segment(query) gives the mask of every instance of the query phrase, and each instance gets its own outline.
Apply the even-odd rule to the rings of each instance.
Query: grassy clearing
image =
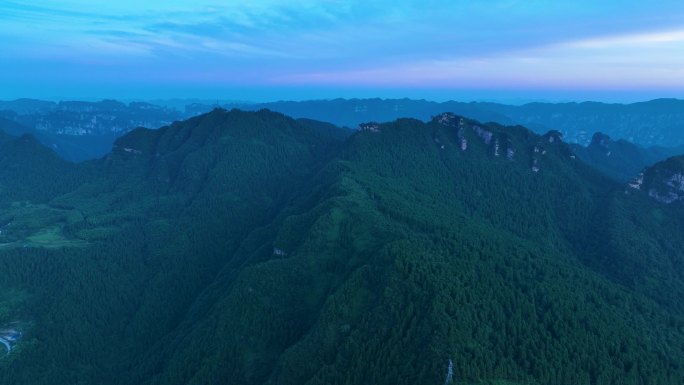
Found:
[[[4,249],[20,247],[41,247],[45,248],[82,247],[89,244],[86,240],[75,237],[67,237],[64,230],[66,226],[78,224],[84,221],[83,215],[78,210],[57,208],[42,204],[36,204],[23,201],[13,203],[0,209],[0,249]]]
[[[53,226],[41,230],[34,234],[26,238],[26,247],[33,247],[57,248],[66,247],[83,247],[88,245],[88,242],[81,239],[70,239],[65,237],[62,232],[62,228],[58,226]]]

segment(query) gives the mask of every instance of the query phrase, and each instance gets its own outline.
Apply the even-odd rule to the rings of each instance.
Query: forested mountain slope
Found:
[[[530,384],[670,384],[684,381],[684,306],[682,214],[678,206],[665,207],[641,191],[610,181],[579,160],[555,131],[539,136],[524,128],[482,123],[443,113],[426,123],[412,119],[366,124],[354,134],[323,123],[293,120],[275,112],[216,111],[157,130],[138,129],[119,139],[109,157],[73,167],[79,182],[41,204],[36,198],[15,199],[0,211],[23,223],[22,231],[6,228],[8,240],[0,251],[0,288],[0,325],[22,330],[22,338],[0,362],[0,384],[391,384],[444,383],[450,361],[455,383],[502,381]]]
[[[585,147],[578,144],[572,144],[571,148],[583,161],[607,175],[619,181],[626,182],[632,180],[645,168],[672,156],[684,154],[684,146],[674,147],[643,147],[621,139],[613,140],[608,135],[598,132],[593,135],[591,143]]]
[[[84,166],[81,171],[74,165],[64,160],[51,150],[45,147],[31,135],[25,134],[18,137],[11,136],[0,132],[0,202],[5,203],[18,200],[29,200],[37,202],[43,202],[74,189],[81,181],[78,175],[88,169]]]
[[[633,179],[629,185],[632,189],[641,191],[650,197],[662,203],[670,205],[679,206],[684,200],[684,156],[675,156],[647,168],[641,173]]]

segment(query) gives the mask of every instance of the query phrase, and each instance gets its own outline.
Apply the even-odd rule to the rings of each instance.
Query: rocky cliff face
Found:
[[[642,191],[655,200],[665,204],[684,203],[684,156],[676,156],[668,159],[644,170],[644,172],[638,175],[633,181],[629,183],[629,188]]]
[[[522,105],[510,105],[491,103],[430,102],[423,100],[395,99],[337,99],[322,101],[284,102],[230,105],[224,107],[254,110],[265,108],[297,117],[310,118],[333,123],[340,126],[355,127],[361,122],[372,121],[390,121],[398,118],[409,117],[424,120],[444,111],[450,111],[459,115],[485,122],[495,122],[506,125],[519,124],[529,128],[540,134],[553,129],[562,133],[566,143],[578,143],[585,146],[591,142],[593,134],[600,131],[615,139],[624,139],[643,146],[674,146],[684,144],[684,101],[673,99],[663,99],[631,104],[611,104],[591,102],[579,103],[533,103]],[[199,113],[211,110],[211,106],[195,106],[191,109]]]
[[[499,157],[515,163],[527,163],[534,174],[540,172],[551,149],[555,155],[572,161],[576,158],[564,142],[560,132],[553,130],[541,136],[529,136],[530,132],[520,127],[505,127],[495,124],[483,124],[452,113],[442,113],[432,118],[431,124],[448,127],[456,133],[457,148],[462,152],[483,152],[488,155],[497,158]],[[443,150],[447,149],[446,141],[435,135],[435,143]],[[518,154],[525,154],[519,157]]]
[[[619,181],[635,183],[635,179],[644,169],[672,156],[684,154],[684,148],[680,147],[643,147],[621,139],[614,140],[609,136],[603,133],[598,132],[593,135],[591,143],[586,147],[576,144],[571,145],[572,149],[581,160],[607,175]]]
[[[0,105],[0,116],[30,128],[53,134],[78,136],[119,135],[138,127],[155,128],[161,127],[181,118],[179,111],[145,103],[133,103],[127,104],[115,101],[103,101],[95,103],[85,102],[66,102],[41,104],[39,108],[10,110],[14,105]]]
[[[595,132],[602,132],[613,138],[623,139],[644,146],[670,146],[683,144],[684,101],[673,99],[660,99],[647,102],[630,104],[610,104],[589,102],[581,103],[533,103],[521,106],[513,106],[494,104],[478,104],[478,107],[503,115],[514,122],[531,128],[538,132],[553,129],[561,131],[567,142],[589,145]]]

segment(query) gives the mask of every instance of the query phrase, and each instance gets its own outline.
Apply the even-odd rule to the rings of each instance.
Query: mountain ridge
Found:
[[[0,304],[0,324],[24,320],[24,335],[8,358],[0,359],[0,384],[30,385],[83,383],[160,385],[221,383],[266,384],[406,384],[443,382],[451,361],[454,379],[462,383],[497,382],[537,384],[672,384],[684,379],[681,347],[684,327],[683,240],[674,236],[684,223],[677,207],[669,210],[643,193],[624,194],[625,185],[612,181],[582,162],[554,130],[540,136],[521,126],[506,127],[443,113],[426,122],[410,119],[368,124],[367,129],[350,132],[322,123],[297,120],[271,111],[218,110],[156,130],[137,129],[120,138],[110,156],[81,164],[61,165],[75,169],[80,181],[42,202],[9,201],[0,212],[14,223],[1,234],[14,242],[0,249],[0,288],[4,293],[28,292]]]
[[[139,126],[155,128],[205,113],[217,107],[257,110],[265,108],[281,112],[296,118],[309,118],[352,128],[369,121],[391,121],[403,117],[411,117],[426,121],[446,110],[481,121],[491,121],[506,125],[521,124],[541,134],[554,129],[561,132],[567,142],[590,145],[593,133],[604,132],[612,137],[625,139],[643,146],[684,146],[684,138],[681,134],[681,99],[658,99],[646,102],[626,104],[592,102],[572,103],[530,103],[522,105],[510,105],[486,102],[460,102],[456,101],[436,102],[424,100],[375,98],[371,99],[342,99],[299,101],[284,101],[264,103],[233,102],[205,104],[190,101],[182,108],[175,102],[168,106],[139,102],[123,103],[111,100],[96,102],[49,102],[26,100],[0,103],[0,116],[35,130],[43,143],[52,147],[68,160],[79,161],[105,156],[116,137]]]
[[[614,140],[605,134],[598,132],[593,135],[591,143],[586,147],[575,144],[570,145],[574,152],[585,162],[597,169],[619,181],[625,182],[633,179],[646,168],[675,155],[684,154],[684,146],[674,147],[651,147],[645,148],[631,143],[622,139]]]
[[[677,203],[684,200],[684,156],[674,156],[653,165],[645,169],[629,183],[629,187],[635,190],[639,190],[647,193],[649,197],[659,202],[667,204]]]
[[[482,121],[494,121],[503,125],[520,124],[530,128],[539,134],[554,129],[562,132],[567,141],[587,145],[593,133],[601,131],[613,137],[625,139],[645,146],[667,146],[684,144],[684,139],[681,135],[682,108],[684,101],[677,99],[656,99],[651,101],[627,104],[593,102],[571,103],[531,103],[520,105],[510,105],[486,102],[463,102],[449,101],[440,103],[421,100],[401,99],[333,99],[335,100],[292,102],[275,102],[250,105],[244,104],[233,104],[241,108],[268,108],[297,117],[310,117],[329,122],[342,126],[354,127],[363,121],[389,121],[401,117],[409,116],[425,120],[444,111],[450,111]]]

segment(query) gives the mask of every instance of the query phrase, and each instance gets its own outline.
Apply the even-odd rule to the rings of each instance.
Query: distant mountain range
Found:
[[[157,128],[182,118],[182,114],[178,111],[146,103],[132,103],[126,104],[109,100],[98,102],[62,102],[58,103],[26,99],[0,103],[0,129],[12,134],[31,133],[44,144],[54,150],[64,158],[71,161],[80,161],[99,157],[109,152],[113,143],[117,137],[137,127]]]
[[[79,165],[62,160],[30,136],[0,136],[0,338],[14,338],[0,357],[0,385],[132,384],[158,385],[243,384],[247,385],[400,384],[523,384],[668,385],[684,383],[684,223],[683,158],[671,158],[645,170],[640,180],[616,182],[584,163],[556,130],[539,135],[525,128],[480,122],[451,113],[439,113],[427,121],[405,118],[383,123],[368,122],[353,132],[313,120],[298,120],[270,111],[218,110],[154,130],[137,128],[117,139],[110,154]],[[599,135],[592,147],[622,148]]]
[[[408,117],[426,121],[445,111],[478,120],[508,125],[519,124],[530,128],[540,134],[553,130],[560,132],[565,142],[588,146],[586,151],[575,145],[574,150],[588,163],[621,180],[629,180],[644,167],[681,152],[684,147],[684,101],[667,99],[625,105],[597,103],[534,103],[518,106],[489,103],[435,102],[405,99],[388,100],[380,99],[337,99],[299,102],[279,102],[256,104],[237,102],[221,105],[228,109],[237,108],[254,111],[268,109],[296,117],[329,122],[337,126],[357,129],[359,124],[371,121],[382,122]],[[117,101],[85,102],[52,102],[23,99],[0,104],[0,128],[11,134],[30,133],[67,160],[76,161],[98,158],[109,152],[116,138],[137,127],[158,128],[179,120],[209,112],[219,105],[188,101],[184,108],[178,108],[185,102],[176,100],[167,107],[141,102],[125,104]],[[590,139],[597,133],[616,139],[603,145]]]
[[[105,100],[97,102],[66,101],[57,103],[23,99],[11,102],[0,102],[0,117],[11,120],[24,126],[53,134],[80,136],[86,135],[91,136],[121,134],[137,127],[157,128],[170,123],[181,118],[182,114],[173,109],[169,109],[147,103],[131,103],[127,104],[112,100]]]
[[[465,103],[452,101],[440,103],[421,100],[399,99],[394,100],[372,99],[338,99],[326,101],[278,102],[252,105],[238,104],[225,105],[229,108],[236,107],[255,110],[265,108],[296,117],[303,117],[325,121],[341,126],[356,127],[360,123],[368,121],[389,121],[404,117],[409,117],[426,120],[444,111],[448,111],[482,121],[489,121],[507,125],[514,124],[521,124],[540,134],[553,129],[561,132],[567,142],[588,145],[594,132],[602,132],[614,138],[623,139],[644,146],[673,146],[684,145],[684,100],[670,99],[660,99],[647,102],[630,104],[611,104],[591,102],[579,103],[532,103],[519,106],[479,102]]]

